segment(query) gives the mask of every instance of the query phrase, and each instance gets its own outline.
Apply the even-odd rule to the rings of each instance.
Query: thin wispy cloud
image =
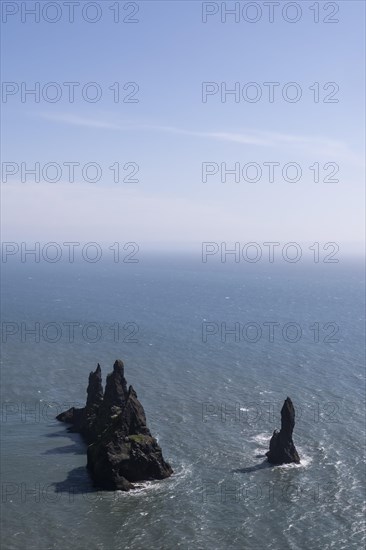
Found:
[[[122,130],[121,126],[107,121],[88,118],[66,113],[59,114],[41,113],[40,117],[50,121],[76,126],[89,127],[103,129],[107,129]]]
[[[105,119],[90,118],[67,113],[54,114],[46,113],[41,113],[41,117],[49,121],[76,126],[118,131],[137,131],[142,130],[146,131],[166,133],[219,141],[284,150],[290,148],[308,155],[327,156],[332,160],[342,160],[347,161],[357,166],[364,166],[364,158],[353,151],[345,142],[339,141],[326,137],[322,137],[287,134],[269,131],[258,131],[246,130],[238,132],[224,131],[202,131],[186,129],[177,127],[142,123],[131,121],[115,122]]]

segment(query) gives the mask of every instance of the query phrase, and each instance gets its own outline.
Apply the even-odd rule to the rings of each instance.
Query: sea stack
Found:
[[[112,373],[107,376],[105,391],[103,392],[100,364],[95,371],[90,373],[87,391],[87,399],[86,406],[80,409],[72,408],[58,415],[57,420],[71,424],[70,431],[80,433],[88,444],[87,455],[87,467],[95,486],[107,490],[122,490],[127,491],[134,488],[133,482],[167,478],[173,473],[171,466],[163,459],[162,451],[155,438],[153,438],[146,424],[145,412],[132,386],[127,389],[127,383],[124,374],[124,366],[122,361],[117,360],[114,364]]]
[[[270,441],[270,446],[269,450],[266,454],[270,463],[277,465],[289,463],[300,463],[300,459],[292,439],[292,435],[295,424],[295,410],[291,399],[287,397],[281,410],[281,431],[275,430]]]

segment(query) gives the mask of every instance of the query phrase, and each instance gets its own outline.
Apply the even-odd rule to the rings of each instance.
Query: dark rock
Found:
[[[56,419],[63,422],[68,423],[72,425],[69,429],[70,432],[74,432],[81,433],[88,442],[92,442],[96,434],[95,433],[95,427],[99,408],[103,400],[103,391],[101,375],[101,370],[99,362],[96,371],[89,374],[89,381],[87,391],[87,400],[85,408],[77,408],[73,407],[57,416]]]
[[[300,463],[300,459],[292,439],[292,435],[295,424],[295,410],[291,399],[287,397],[281,410],[281,431],[275,430],[270,441],[270,446],[269,450],[266,454],[269,462],[273,464]]]
[[[92,408],[96,406],[98,407],[101,403],[103,399],[103,390],[100,364],[98,362],[97,368],[95,372],[91,372],[89,376],[89,381],[87,391],[87,398],[86,407]]]
[[[113,367],[113,372],[107,375],[105,391],[104,398],[104,405],[110,407],[122,407],[125,403],[128,395],[127,384],[124,375],[124,363],[120,360],[116,360]]]
[[[89,444],[87,451],[87,466],[95,486],[109,490],[122,490],[127,491],[134,488],[133,482],[167,478],[173,473],[172,467],[163,459],[161,448],[151,434],[146,424],[146,418],[144,410],[132,386],[127,391],[127,384],[124,375],[124,367],[123,362],[118,360],[114,363],[113,372],[107,376],[105,391],[103,396],[101,376],[101,370],[99,364],[95,372],[90,373],[87,394],[87,405],[82,409],[72,408],[56,417],[58,420],[72,424],[70,431],[79,432]]]
[[[124,363],[120,360],[116,360],[113,367],[113,372],[107,375],[105,390],[99,413],[96,422],[96,431],[99,433],[103,431],[107,425],[111,423],[111,418],[115,415],[120,414],[126,402],[128,393],[126,381],[124,375]]]

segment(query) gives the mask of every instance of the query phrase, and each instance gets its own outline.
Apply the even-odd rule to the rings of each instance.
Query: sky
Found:
[[[268,2],[221,2],[175,1],[103,2],[75,2],[74,23],[70,22],[69,2],[40,2],[40,22],[23,10],[34,8],[36,2],[2,2],[2,239],[6,241],[57,241],[138,242],[146,246],[178,249],[204,242],[335,242],[360,249],[364,236],[364,73],[365,5],[363,1],[274,3],[273,23],[269,21]],[[39,162],[39,182],[29,171]],[[39,95],[24,93],[39,86]],[[224,14],[239,5],[237,15]]]

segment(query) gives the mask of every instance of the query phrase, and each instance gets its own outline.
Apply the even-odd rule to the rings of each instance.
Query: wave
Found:
[[[135,488],[129,492],[121,491],[116,491],[117,495],[122,498],[128,498],[131,496],[141,496],[141,494],[150,494],[151,492],[166,491],[169,487],[169,491],[173,489],[192,474],[193,466],[192,464],[185,463],[181,463],[175,470],[171,477],[161,480],[151,480],[134,483]]]

